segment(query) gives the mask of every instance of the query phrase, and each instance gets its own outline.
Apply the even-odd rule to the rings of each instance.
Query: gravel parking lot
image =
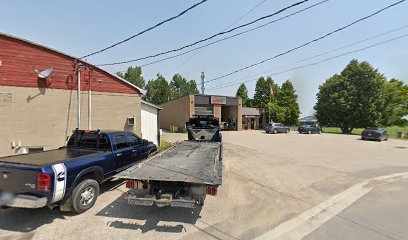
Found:
[[[355,135],[324,134],[302,135],[297,133],[281,134],[266,134],[260,131],[244,131],[240,132],[224,132],[224,163],[223,184],[219,190],[219,197],[207,197],[205,205],[201,208],[194,209],[135,207],[128,206],[120,197],[121,193],[126,190],[121,182],[111,181],[103,186],[103,192],[93,209],[81,215],[51,211],[47,208],[35,210],[25,209],[14,209],[0,210],[0,239],[49,239],[53,238],[66,239],[238,239],[251,239],[262,235],[284,222],[293,218],[333,196],[366,179],[401,172],[408,172],[408,141],[396,140],[381,142],[362,141]],[[173,141],[186,138],[186,134],[173,134],[165,133],[164,138]]]

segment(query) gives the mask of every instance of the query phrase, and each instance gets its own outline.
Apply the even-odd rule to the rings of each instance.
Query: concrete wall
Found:
[[[11,148],[11,141],[20,141],[24,147],[35,146],[44,146],[46,150],[57,148],[64,145],[67,138],[77,126],[77,90],[47,89],[24,87],[0,86],[0,156],[22,153],[21,148],[18,152]],[[141,132],[141,96],[138,94],[114,93],[92,92],[92,129],[110,129],[132,131],[139,135]],[[88,91],[83,91],[81,95],[81,129],[88,129]],[[134,116],[136,121],[134,126],[127,126],[127,117]]]
[[[164,129],[169,129],[170,125],[174,125],[180,128],[184,128],[185,124],[194,113],[194,95],[190,95],[173,100],[165,103],[160,106],[163,108],[160,112],[159,117],[160,123],[160,127]]]

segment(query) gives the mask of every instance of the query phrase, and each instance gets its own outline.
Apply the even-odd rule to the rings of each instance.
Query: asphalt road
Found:
[[[304,237],[308,239],[324,239],[328,236],[339,239],[360,239],[365,230],[360,228],[364,221],[370,226],[383,226],[381,219],[396,219],[384,228],[375,229],[384,234],[377,234],[378,240],[387,235],[393,236],[397,239],[407,233],[401,226],[408,226],[407,218],[397,209],[406,209],[408,184],[403,177],[388,179],[377,179],[377,177],[397,173],[408,172],[408,141],[392,140],[383,143],[362,141],[356,136],[331,134],[311,135],[301,135],[296,133],[272,135],[257,131],[245,132],[224,132],[224,161],[223,184],[219,190],[219,197],[207,197],[204,207],[195,210],[174,208],[130,207],[119,195],[126,190],[121,182],[113,181],[103,185],[103,192],[93,209],[80,215],[51,211],[47,208],[35,210],[25,209],[0,210],[0,239],[154,239],[246,239],[261,238],[268,239],[269,234],[277,234],[278,238],[297,239]],[[182,134],[164,134],[165,138],[172,141],[187,138]],[[341,222],[338,218],[343,215],[360,224],[352,224]],[[317,207],[327,209],[316,214],[310,212]],[[392,196],[401,200],[390,201],[386,196]],[[279,235],[283,228],[289,235]]]

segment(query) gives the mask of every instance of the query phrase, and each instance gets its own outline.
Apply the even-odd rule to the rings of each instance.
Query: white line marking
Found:
[[[308,235],[344,210],[369,192],[375,187],[386,182],[392,182],[398,180],[394,178],[404,178],[408,176],[408,172],[403,172],[394,174],[386,175],[369,179],[354,185],[343,192],[334,196],[322,203],[308,210],[294,218],[281,224],[270,231],[254,239],[256,240],[289,239],[301,239]]]

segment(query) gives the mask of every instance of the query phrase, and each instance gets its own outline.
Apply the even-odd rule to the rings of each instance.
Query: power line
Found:
[[[303,59],[295,62],[289,63],[289,64],[274,68],[271,69],[263,72],[251,75],[235,80],[226,83],[226,84],[251,78],[256,77],[260,75],[269,73],[275,70],[280,69],[287,67],[292,66],[296,64],[322,56],[336,51],[356,45],[385,35],[408,28],[408,24],[398,28],[370,37],[351,43],[322,53],[309,57]]]
[[[240,17],[232,23],[223,29],[223,31],[224,31],[235,25],[235,24],[244,18],[257,8],[265,2],[266,2],[266,0],[262,0],[261,2],[256,5]]]
[[[136,37],[141,35],[158,27],[164,24],[180,17],[185,14],[189,11],[208,1],[209,0],[203,0],[195,4],[176,15],[163,21],[158,23],[155,25],[144,30],[121,41],[111,45],[102,49],[86,55],[80,58],[81,59],[92,56],[99,53],[103,52],[114,47],[124,43]]]
[[[350,27],[360,22],[370,18],[390,8],[402,3],[406,1],[407,0],[401,0],[397,2],[396,2],[381,9],[369,15],[368,15],[342,27],[328,33],[322,36],[305,43],[301,45],[271,57],[258,62],[239,69],[234,71],[206,81],[206,83],[214,81],[234,74],[253,67],[274,59],[282,56],[299,49],[316,42],[328,37],[334,34]]]
[[[223,31],[222,31],[211,36],[197,41],[179,48],[170,50],[152,55],[135,59],[124,61],[109,63],[95,65],[98,66],[106,66],[124,64],[132,62],[134,62],[151,58],[182,50],[186,48],[191,47],[200,43],[207,41],[216,37],[219,36],[232,32],[236,30],[253,24],[259,21],[272,17],[285,11],[289,9],[307,2],[311,0],[303,0],[281,9],[278,11],[268,15],[259,18],[250,22],[240,25],[229,30]]]
[[[363,48],[358,49],[341,54],[316,62],[304,65],[286,70],[279,72],[271,74],[270,76],[274,76],[288,72],[304,68],[311,66],[317,65],[321,63],[325,62],[338,58],[358,52],[362,51],[381,45],[394,41],[407,37],[408,37],[408,34],[404,34],[404,35],[387,40],[374,44],[368,46]],[[206,91],[211,91],[228,87],[236,85],[243,83],[259,80],[257,79],[253,79],[245,81],[244,81],[222,86],[209,89]]]
[[[307,7],[287,15],[277,19],[258,26],[244,31],[224,38],[214,41],[209,43],[189,50],[179,54],[168,57],[151,62],[142,65],[139,67],[143,67],[147,66],[161,62],[174,58],[181,56],[200,49],[204,48],[222,41],[237,37],[238,36],[253,31],[271,24],[277,22],[295,15],[305,11],[322,4],[329,1],[330,0],[324,0]]]
[[[224,31],[235,25],[238,22],[244,18],[252,12],[261,5],[267,1],[265,0],[263,0],[260,2],[244,14],[241,16],[236,20],[232,23],[223,29],[222,31]],[[195,56],[197,55],[205,49],[201,49],[201,50],[197,52],[189,57],[184,61],[182,63],[178,64],[174,67],[168,73],[172,72],[175,69],[185,64],[186,63]]]

